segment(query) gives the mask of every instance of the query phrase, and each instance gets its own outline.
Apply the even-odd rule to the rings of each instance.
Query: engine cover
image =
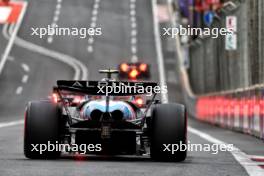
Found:
[[[121,119],[121,118],[125,120],[132,120],[136,118],[136,114],[133,108],[127,103],[123,101],[110,100],[109,103],[109,112],[112,116],[113,119]],[[96,119],[98,120],[101,116],[102,114],[106,112],[106,101],[104,100],[94,100],[88,102],[84,105],[83,106],[81,110],[81,116],[85,119]]]

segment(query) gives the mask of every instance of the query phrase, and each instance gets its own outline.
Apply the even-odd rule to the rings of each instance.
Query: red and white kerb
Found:
[[[5,3],[1,1],[0,2],[0,24],[11,23],[16,23],[22,10],[23,6],[23,2],[13,2]]]

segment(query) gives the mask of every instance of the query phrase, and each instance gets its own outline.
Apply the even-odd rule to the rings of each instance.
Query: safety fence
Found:
[[[226,28],[227,17],[236,17],[237,21],[237,42],[236,40],[237,45],[236,49],[230,50],[226,49],[226,36],[219,36],[218,38],[206,37],[201,38],[199,37],[192,40],[189,45],[189,66],[188,71],[190,79],[190,83],[193,89],[196,94],[206,94],[210,92],[217,92],[227,90],[233,90],[239,88],[252,86],[256,84],[260,84],[264,82],[264,5],[264,0],[228,0],[231,2],[236,2],[236,8],[232,10],[218,13],[218,18],[213,21],[211,28]]]
[[[262,138],[264,138],[264,84],[263,86],[264,78],[263,66],[264,60],[263,23],[264,7],[264,2],[261,0],[253,1],[240,1],[242,2],[236,11],[227,15],[234,15],[238,17],[238,46],[237,51],[225,51],[224,42],[223,38],[215,39],[208,38],[200,41],[200,43],[190,46],[191,68],[189,69],[190,81],[194,92],[205,95],[196,96],[195,101],[191,102],[187,98],[189,106],[195,102],[195,109],[192,110],[196,118],[214,125],[249,134]],[[225,20],[220,20],[213,25],[217,27],[225,26]],[[216,92],[211,94],[208,92]]]
[[[225,15],[213,24],[212,27],[225,27],[225,20],[226,15],[230,15],[237,16],[238,24],[238,45],[236,51],[225,51],[225,39],[222,37],[215,39],[207,38],[197,39],[188,46],[180,46],[182,52],[187,49],[189,58],[183,55],[178,53],[178,60],[182,63],[189,59],[190,64],[188,68],[183,64],[179,64],[179,68],[182,82],[184,99],[190,116],[202,121],[228,129],[245,133],[264,139],[264,48],[264,0],[247,1],[239,0],[240,3],[237,9]]]
[[[212,124],[238,131],[245,133],[251,134],[264,139],[264,99],[263,95],[264,91],[264,87],[254,87],[251,89],[238,91],[233,93],[229,93],[217,95],[206,96],[202,96],[197,98],[196,107],[196,116],[199,120],[208,122]]]
[[[264,139],[264,85],[258,85],[250,87],[246,89],[239,89],[232,91],[223,92],[215,94],[211,94],[200,96],[194,95],[190,95],[185,86],[188,85],[188,80],[182,78],[182,82],[184,89],[184,98],[187,109],[190,117],[193,117],[201,121],[224,128],[248,134]]]

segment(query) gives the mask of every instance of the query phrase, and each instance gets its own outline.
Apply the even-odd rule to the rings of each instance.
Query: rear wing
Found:
[[[57,82],[57,87],[54,88],[54,91],[68,91],[76,93],[83,93],[89,95],[113,96],[129,96],[147,94],[156,94],[158,90],[160,92],[160,88],[157,83],[153,82],[136,82],[104,81],[76,81],[60,80],[58,81]]]

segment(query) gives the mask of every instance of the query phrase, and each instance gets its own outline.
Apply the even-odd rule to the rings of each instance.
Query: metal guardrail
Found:
[[[190,45],[190,52],[191,66],[188,73],[181,63],[177,69],[180,69],[181,81],[183,86],[185,102],[190,115],[200,120],[229,129],[257,136],[264,139],[264,60],[264,45],[264,33],[263,20],[264,8],[264,1],[258,0],[258,6],[248,1],[241,1],[243,4],[232,14],[239,16],[239,21],[244,24],[239,24],[240,29],[239,42],[244,44],[238,46],[239,50],[235,53],[230,53],[224,52],[223,38],[214,41],[210,38],[202,39],[199,44]],[[248,8],[258,8],[258,31],[257,35],[261,35],[258,41],[258,53],[254,51],[255,44],[247,49],[250,44],[245,34],[256,35],[256,26],[250,31],[245,32],[243,27],[248,30],[248,22],[243,18],[249,13],[245,13]],[[177,57],[182,64],[184,59],[182,52],[183,48],[180,43],[179,39],[176,39],[177,51]],[[213,24],[219,27],[224,25],[224,21],[219,21],[218,24]],[[175,19],[171,9],[170,12],[173,22],[175,26]],[[256,13],[249,14],[248,20],[252,19]],[[252,63],[257,63],[261,66],[252,65]],[[210,64],[217,66],[209,68]],[[213,73],[214,79],[211,77],[210,73]],[[253,77],[256,73],[257,79]],[[255,53],[256,57],[251,58]],[[218,60],[212,63],[213,59]],[[168,2],[169,7],[172,2]],[[207,52],[211,49],[210,53]],[[192,91],[195,90],[196,94]]]
[[[241,4],[237,6],[237,9],[227,14],[223,14],[220,18],[213,23],[212,27],[225,27],[225,19],[226,15],[237,16],[238,22],[238,47],[236,51],[225,51],[225,36],[221,36],[217,39],[213,39],[209,37],[200,39],[197,40],[200,42],[194,42],[189,46],[190,56],[190,67],[188,73],[189,73],[190,83],[195,93],[199,95],[216,94],[220,93],[222,94],[239,91],[245,91],[249,89],[252,89],[263,86],[264,80],[264,18],[262,18],[264,14],[264,0],[258,0],[254,1],[240,1]]]

